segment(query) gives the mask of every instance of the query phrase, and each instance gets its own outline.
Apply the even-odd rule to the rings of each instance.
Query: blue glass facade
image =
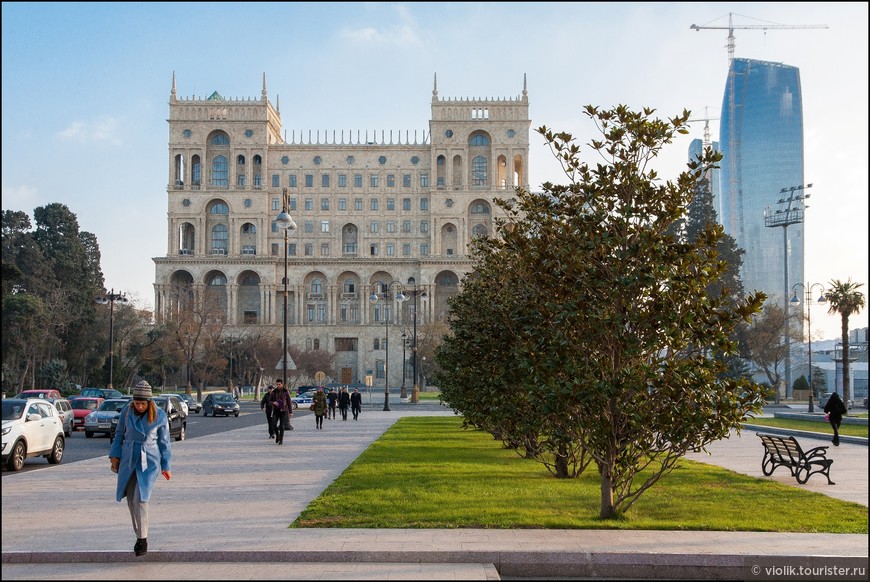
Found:
[[[721,221],[722,215],[719,177],[720,169],[714,169],[709,171],[708,176],[713,203],[713,207],[716,213],[717,220]],[[704,142],[699,139],[694,139],[690,144],[688,153],[690,161],[696,160],[702,155],[704,147]],[[714,151],[720,150],[718,142],[714,141],[708,144]]]
[[[720,172],[720,220],[725,230],[745,252],[741,274],[745,291],[762,290],[777,303],[786,301],[793,284],[804,281],[804,223],[770,227],[765,225],[765,212],[776,212],[782,189],[804,184],[802,100],[799,69],[779,63],[734,58],[731,64],[720,117],[720,143],[724,154]],[[785,281],[784,245],[786,246],[788,265],[788,282]]]

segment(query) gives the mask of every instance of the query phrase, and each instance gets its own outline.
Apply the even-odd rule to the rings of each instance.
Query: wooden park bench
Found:
[[[771,475],[778,467],[783,466],[787,467],[800,485],[806,483],[810,476],[816,473],[824,474],[830,485],[836,484],[830,480],[830,470],[833,460],[826,457],[828,446],[820,446],[804,451],[796,439],[792,436],[786,437],[762,433],[756,433],[761,440],[765,450],[762,462],[762,471],[765,476]]]

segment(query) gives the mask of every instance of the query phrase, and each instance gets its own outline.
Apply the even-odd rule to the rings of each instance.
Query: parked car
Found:
[[[182,406],[182,401],[174,395],[163,395],[154,397],[155,404],[165,412],[168,420],[170,437],[177,441],[181,441],[185,439],[186,435],[187,414],[183,412]],[[112,435],[114,438],[114,430]]]
[[[70,437],[72,435],[74,415],[70,401],[64,398],[50,400],[57,410],[62,421],[63,430],[66,437]]]
[[[59,464],[63,457],[65,444],[62,421],[54,405],[46,399],[2,399],[2,463],[11,471],[22,470],[25,459],[43,455],[52,464]]]
[[[104,399],[117,398],[125,397],[123,393],[115,389],[105,388],[85,388],[81,390],[80,396],[98,397]]]
[[[196,414],[200,412],[203,406],[191,395],[186,393],[179,393],[178,395],[182,400],[186,402],[188,407],[188,411]]]
[[[85,418],[94,411],[97,410],[104,400],[103,398],[80,396],[71,400],[71,405],[73,412],[73,430],[84,429]]]
[[[117,418],[121,409],[131,400],[128,398],[117,398],[105,400],[99,405],[98,409],[92,412],[85,418],[84,430],[86,438],[91,438],[97,433],[102,433],[112,438],[117,422]]]
[[[317,391],[318,386],[308,385],[298,386],[296,390],[296,395],[299,396],[310,392],[313,396],[313,393]]]
[[[40,399],[58,399],[63,398],[62,394],[57,389],[32,389],[30,390],[25,390],[15,396],[14,398],[19,399],[35,398]]]
[[[178,400],[182,410],[183,410],[185,416],[189,416],[189,407],[186,400],[182,398],[180,394],[172,393],[165,393],[165,392],[160,395],[163,396],[170,396],[175,398]]]
[[[822,410],[826,404],[833,393],[831,392],[827,392],[819,397],[819,406]],[[853,403],[850,399],[846,404],[848,410],[852,410]]]
[[[229,392],[216,392],[207,395],[202,404],[202,412],[204,416],[212,415],[213,416],[221,415],[228,416],[231,414],[238,417],[240,413],[240,407],[238,403]]]

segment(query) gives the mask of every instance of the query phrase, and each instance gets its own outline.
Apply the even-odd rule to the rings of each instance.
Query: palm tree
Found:
[[[849,372],[849,351],[848,322],[850,315],[859,313],[865,304],[864,294],[857,290],[863,284],[852,282],[850,278],[846,283],[839,280],[832,280],[829,284],[829,289],[825,294],[825,298],[830,303],[829,314],[839,313],[841,317],[842,355],[843,382],[842,386],[843,400],[848,406],[850,377]]]

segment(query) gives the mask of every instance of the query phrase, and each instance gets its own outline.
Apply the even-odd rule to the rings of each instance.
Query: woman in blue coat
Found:
[[[112,471],[118,474],[115,499],[119,502],[126,497],[137,541],[134,547],[135,556],[147,554],[148,503],[159,472],[169,481],[171,477],[171,453],[168,422],[165,412],[153,403],[151,386],[143,380],[133,390],[133,400],[120,411],[116,432],[109,453]]]

